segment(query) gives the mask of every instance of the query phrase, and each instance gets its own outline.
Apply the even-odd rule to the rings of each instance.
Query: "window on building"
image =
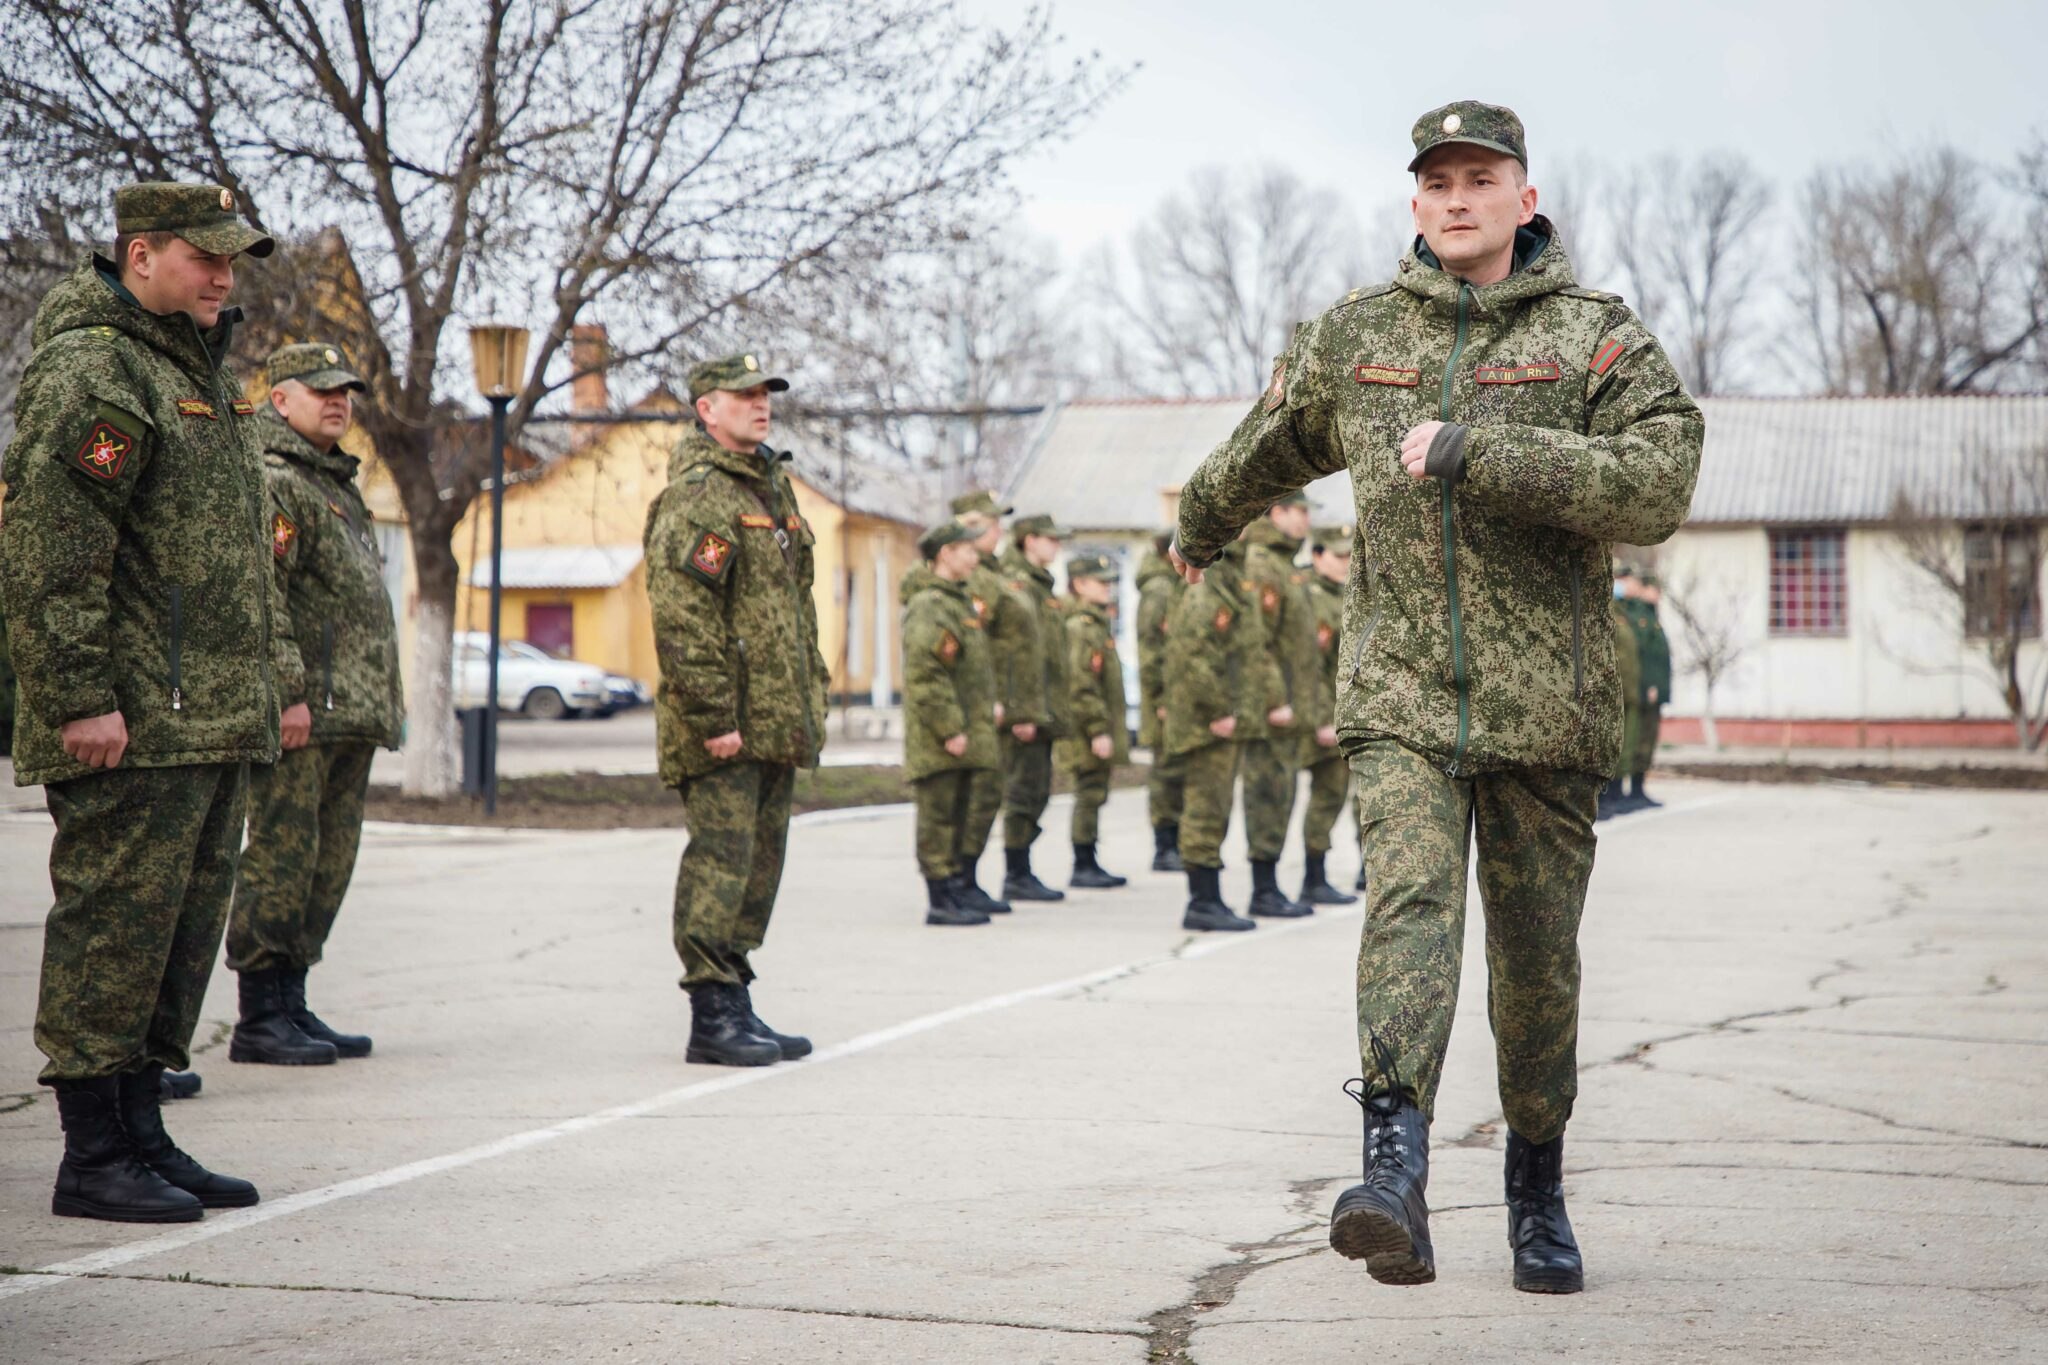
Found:
[[[1838,636],[1847,634],[1846,531],[1840,528],[1776,530],[1769,532],[1771,563],[1770,592],[1770,632],[1778,635]]]
[[[1966,634],[1971,637],[2005,637],[2015,626],[2022,637],[2040,636],[2041,535],[2037,528],[1970,526],[1964,532],[1964,606]]]

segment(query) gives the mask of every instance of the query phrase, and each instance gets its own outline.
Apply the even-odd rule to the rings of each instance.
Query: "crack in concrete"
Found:
[[[215,1020],[204,1043],[196,1043],[189,1050],[190,1056],[196,1057],[217,1049],[229,1040],[233,1029],[233,1021]]]
[[[1326,1223],[1320,1219],[1296,1226],[1261,1242],[1232,1244],[1229,1248],[1237,1258],[1212,1265],[1193,1278],[1188,1298],[1147,1316],[1149,1332],[1144,1336],[1150,1365],[1194,1365],[1189,1345],[1202,1317],[1228,1306],[1244,1283],[1262,1269],[1319,1254],[1326,1248],[1300,1241],[1304,1233],[1321,1232]],[[1293,1181],[1290,1187],[1297,1202],[1306,1197],[1308,1187],[1322,1188],[1329,1180]],[[1280,1250],[1292,1250],[1290,1255],[1272,1255]]]
[[[15,1092],[11,1093],[0,1093],[0,1114],[12,1113],[29,1108],[37,1103],[39,1097],[37,1092]]]
[[[1762,1090],[1794,1102],[1863,1118],[1893,1129],[1970,1140],[1984,1145],[2017,1150],[2036,1151],[2048,1150],[2048,1141],[2032,1141],[1933,1125],[1914,1124],[1890,1116],[1881,1112],[1801,1093],[1789,1087],[1776,1084],[1664,1066],[1639,1058],[1637,1063],[1647,1069],[1664,1071],[1669,1074]]]

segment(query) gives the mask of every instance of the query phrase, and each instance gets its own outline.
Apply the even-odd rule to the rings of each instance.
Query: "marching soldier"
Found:
[[[14,749],[16,783],[43,786],[56,829],[49,862],[56,899],[47,919],[35,1034],[66,1138],[51,1208],[58,1215],[138,1222],[197,1221],[204,1209],[255,1205],[259,1194],[249,1182],[210,1172],[175,1146],[161,1122],[161,1073],[184,1068],[227,915],[244,822],[248,764],[274,762],[280,751],[269,521],[250,405],[223,363],[240,310],[226,306],[239,254],[269,255],[274,242],[241,221],[232,193],[217,186],[151,183],[116,190],[113,257],[90,256],[45,296],[33,329],[33,353],[19,389],[0,548],[0,583],[20,693]]]
[[[1334,888],[1327,880],[1326,861],[1336,823],[1349,804],[1350,769],[1337,745],[1336,722],[1338,652],[1344,596],[1350,573],[1352,527],[1326,527],[1314,533],[1311,546],[1311,577],[1308,584],[1314,618],[1318,660],[1315,708],[1309,716],[1313,729],[1308,798],[1303,827],[1306,870],[1300,899],[1307,904],[1355,904],[1357,897]]]
[[[1357,979],[1367,1180],[1342,1194],[1330,1220],[1331,1245],[1384,1283],[1423,1284],[1436,1276],[1427,1220],[1428,1131],[1457,997],[1470,847],[1486,902],[1491,1015],[1508,1137],[1505,1185],[1515,1287],[1530,1292],[1577,1292],[1584,1265],[1563,1204],[1562,1137],[1577,1091],[1578,928],[1594,852],[1593,818],[1601,779],[1619,765],[1622,716],[1612,634],[1597,628],[1612,543],[1656,545],[1683,523],[1698,473],[1705,423],[1656,340],[1616,296],[1578,287],[1554,226],[1537,215],[1522,126],[1510,109],[1463,100],[1427,113],[1412,126],[1416,239],[1391,282],[1354,292],[1297,331],[1263,398],[1183,486],[1177,552],[1194,571],[1216,559],[1244,525],[1283,495],[1336,470],[1349,470],[1367,566],[1347,599],[1338,728],[1359,783],[1370,888]]]
[[[1069,885],[1076,888],[1112,888],[1126,885],[1128,879],[1103,870],[1097,859],[1099,810],[1108,798],[1113,768],[1129,759],[1123,676],[1108,613],[1120,572],[1115,561],[1101,554],[1087,554],[1070,557],[1066,568],[1072,602],[1065,619],[1066,673],[1069,680],[1068,733],[1058,741],[1060,764],[1072,774],[1075,795],[1071,828],[1075,862]]]
[[[1027,720],[1006,705],[1002,743],[1005,786],[1003,813],[1006,872],[1003,898],[1009,901],[1059,901],[1065,894],[1046,885],[1032,871],[1030,853],[1051,794],[1054,740],[1064,734],[1067,686],[1062,607],[1054,594],[1051,568],[1068,533],[1048,515],[1033,515],[1012,523],[1012,546],[1000,561],[1008,589],[1029,606],[1036,628],[1030,640],[1006,651],[998,666],[1023,680],[1016,684],[1019,700],[1029,707],[1035,702],[1039,719]]]
[[[967,580],[968,595],[990,646],[993,723],[999,735],[1006,733],[1005,719],[1012,714],[1027,719],[1038,719],[1037,704],[1024,690],[1014,660],[1021,654],[1028,657],[1035,647],[1037,626],[1034,612],[1026,601],[1009,592],[995,555],[1002,536],[1002,520],[1015,509],[1001,506],[991,490],[979,490],[954,499],[951,507],[956,519],[973,531],[977,560]],[[994,767],[973,770],[970,776],[969,811],[963,836],[962,867],[954,879],[953,894],[958,902],[987,914],[1010,913],[1010,904],[987,894],[979,887],[977,868],[1003,803],[1004,783],[1000,759]]]
[[[1180,763],[1185,785],[1180,847],[1191,892],[1182,927],[1192,930],[1244,931],[1257,928],[1255,920],[1237,915],[1223,900],[1220,883],[1222,843],[1228,832],[1244,734],[1281,722],[1274,717],[1285,708],[1285,688],[1253,583],[1244,574],[1245,541],[1235,539],[1221,548],[1211,570],[1184,593],[1169,622],[1166,650],[1166,749]]]
[[[902,636],[904,656],[905,769],[915,797],[917,858],[928,889],[927,925],[939,926],[988,924],[990,915],[961,896],[976,779],[997,767],[998,755],[993,707],[994,680],[987,626],[966,585],[979,561],[975,528],[954,519],[928,529],[918,543],[927,563],[906,575],[900,591],[905,608]]]
[[[1165,649],[1169,617],[1185,586],[1165,556],[1172,532],[1156,534],[1138,569],[1139,598],[1136,631],[1140,682],[1139,743],[1150,750],[1152,758],[1148,784],[1148,807],[1155,843],[1152,871],[1184,872],[1178,844],[1184,782],[1178,759],[1169,756],[1165,742]]]
[[[1285,690],[1284,717],[1255,727],[1243,740],[1243,802],[1253,889],[1248,911],[1253,916],[1291,918],[1312,914],[1312,906],[1286,898],[1277,881],[1277,867],[1291,822],[1304,749],[1303,723],[1314,711],[1320,685],[1321,659],[1317,649],[1314,610],[1293,563],[1309,530],[1310,508],[1307,498],[1298,491],[1279,501],[1248,528],[1245,567],[1256,605],[1262,614]]]
[[[1656,575],[1645,572],[1627,578],[1622,606],[1634,629],[1642,674],[1641,702],[1637,742],[1632,753],[1631,786],[1626,799],[1638,809],[1662,805],[1648,795],[1644,786],[1647,773],[1653,764],[1661,729],[1661,712],[1668,702],[1673,680],[1669,642],[1658,616],[1662,589]]]
[[[699,363],[688,379],[698,423],[671,455],[669,484],[649,509],[645,536],[648,582],[662,679],[656,713],[661,777],[681,795],[690,838],[678,871],[673,934],[693,1008],[686,1060],[742,1067],[809,1055],[810,1040],[768,1028],[752,1006],[750,954],[765,938],[782,875],[796,770],[816,766],[823,739],[828,673],[819,651],[813,595],[814,535],[799,513],[784,454],[770,449],[771,394],[788,390],[787,381],[766,374],[751,354]]]
[[[276,765],[251,769],[248,842],[241,859],[227,939],[228,965],[239,974],[240,1017],[230,1042],[230,1060],[291,1065],[320,1064],[370,1055],[371,1038],[336,1032],[306,1005],[306,974],[319,960],[356,865],[372,758],[379,747],[397,749],[403,736],[404,708],[396,626],[371,519],[355,482],[360,461],[337,446],[352,421],[352,393],[366,389],[333,345],[316,343],[284,347],[268,359],[269,401],[255,428],[265,453],[272,560],[286,606],[279,627],[283,752]]]

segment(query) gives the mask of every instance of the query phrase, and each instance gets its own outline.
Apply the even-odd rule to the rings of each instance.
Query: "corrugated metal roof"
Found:
[[[2013,496],[1998,489],[2018,485],[2017,513],[2048,518],[2048,396],[1971,395],[1948,397],[1850,398],[1719,398],[1703,400],[1708,438],[1690,520],[1694,524],[1833,524],[1889,520],[1902,493],[1927,515],[1966,520],[1999,511]],[[1162,521],[1162,491],[1178,486],[1249,410],[1250,400],[1084,401],[1062,408],[1006,493],[1021,513],[1044,510],[1079,530],[1147,530]],[[1352,502],[1342,473],[1311,486],[1319,520],[1349,518]]]
[[[508,548],[503,551],[504,585],[512,589],[593,589],[619,586],[643,559],[643,548],[637,545]],[[481,589],[490,587],[490,560],[484,556],[468,577],[470,586]]]

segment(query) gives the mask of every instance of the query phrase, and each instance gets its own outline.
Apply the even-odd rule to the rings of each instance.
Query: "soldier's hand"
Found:
[[[1035,741],[1037,733],[1037,727],[1035,723],[1026,722],[1018,724],[1012,728],[1012,734],[1019,742],[1028,743]]]
[[[1166,718],[1166,709],[1163,705],[1155,708],[1155,717],[1163,722]]]
[[[1658,704],[1659,700],[1659,690],[1653,685],[1647,689],[1647,704],[1654,706]]]
[[[1188,564],[1180,554],[1176,545],[1169,545],[1167,553],[1171,567],[1190,585],[1202,583],[1204,575],[1203,571]]]
[[[995,702],[993,708],[993,716],[995,725],[1000,729],[1003,725],[1005,714],[1005,708],[1001,702]]]
[[[1227,716],[1209,723],[1208,728],[1210,732],[1220,738],[1227,739],[1232,738],[1237,724],[1235,716]]]
[[[737,730],[703,742],[704,747],[712,757],[721,760],[729,759],[738,754],[742,746],[742,736]]]
[[[1411,429],[1403,439],[1400,452],[1400,459],[1405,470],[1412,478],[1421,479],[1426,477],[1425,465],[1430,446],[1444,423],[1436,419],[1419,424]]]
[[[118,766],[130,741],[123,716],[118,710],[100,716],[75,720],[62,724],[60,735],[63,750],[73,759],[94,768],[110,769]]]
[[[1337,733],[1334,726],[1322,726],[1316,730],[1316,742],[1320,747],[1329,748],[1336,747],[1338,740]]]
[[[283,749],[288,751],[302,749],[310,742],[311,716],[310,708],[307,703],[301,702],[285,710],[281,718],[281,741]]]
[[[1114,750],[1114,744],[1112,738],[1106,734],[1094,737],[1090,743],[1091,752],[1097,759],[1106,760],[1112,757]]]
[[[964,733],[953,736],[944,741],[943,746],[946,752],[953,757],[963,756],[968,746],[968,738]]]
[[[1291,725],[1296,717],[1291,705],[1283,705],[1268,712],[1267,717],[1268,723],[1275,727],[1285,727]]]

